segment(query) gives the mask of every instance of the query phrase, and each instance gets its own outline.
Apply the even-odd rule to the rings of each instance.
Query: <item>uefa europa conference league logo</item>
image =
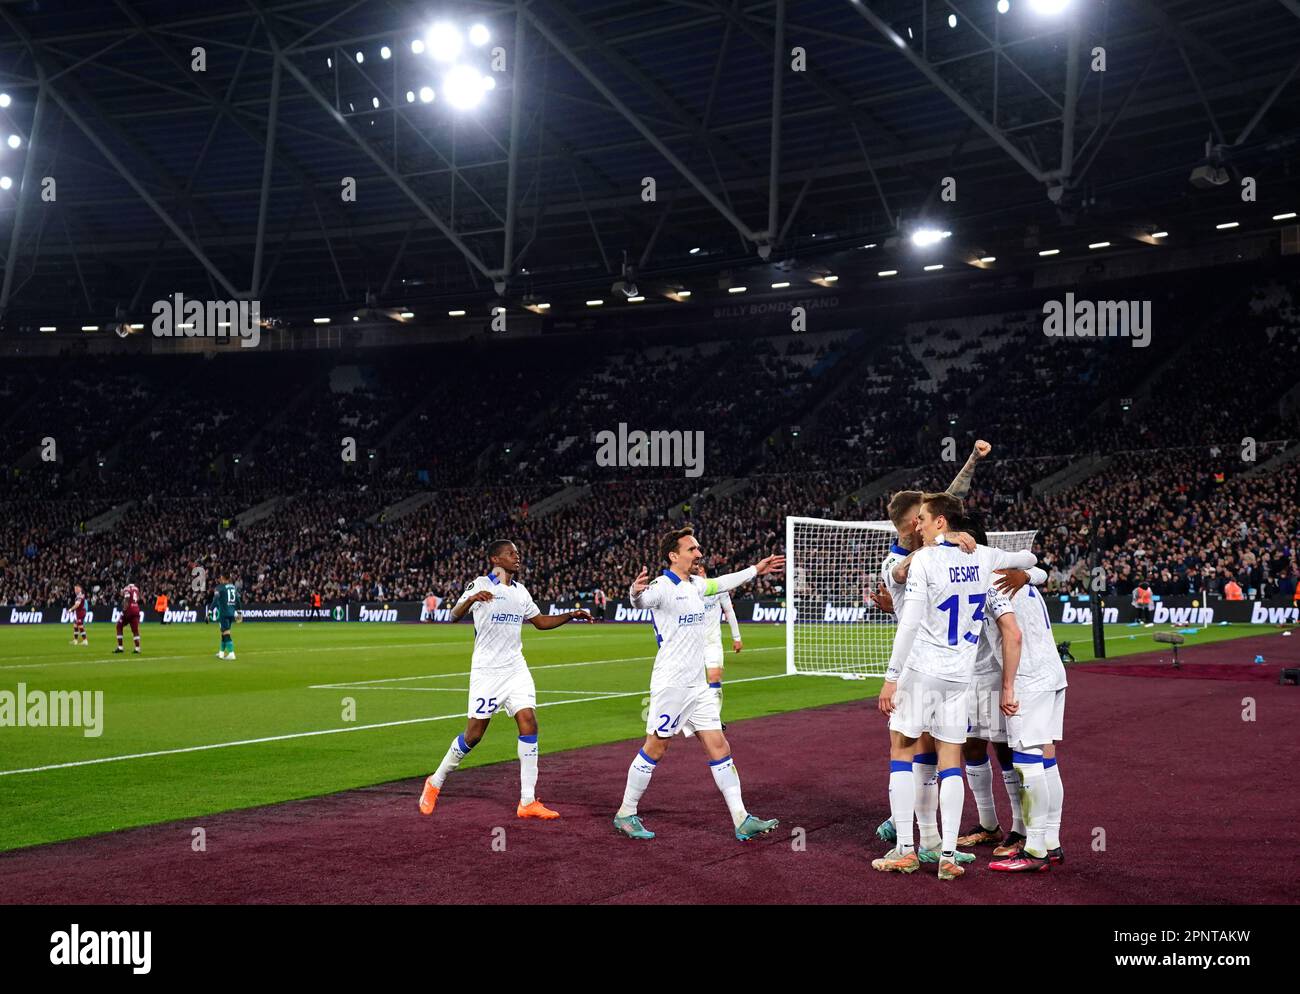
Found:
[[[155,301],[152,307],[153,319],[152,332],[157,337],[203,337],[220,338],[239,337],[241,347],[255,347],[259,344],[261,323],[260,301],[229,300],[217,301],[186,300],[181,293],[175,293],[172,298]]]

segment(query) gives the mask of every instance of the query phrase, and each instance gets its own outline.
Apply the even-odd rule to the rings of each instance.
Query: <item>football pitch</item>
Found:
[[[0,694],[68,692],[102,692],[99,735],[87,736],[85,727],[0,727],[0,851],[131,827],[308,797],[427,774],[436,766],[452,736],[464,727],[472,633],[471,625],[259,623],[235,627],[237,660],[218,660],[215,625],[146,626],[143,655],[112,655],[113,635],[109,625],[91,625],[89,647],[73,647],[66,628],[44,626],[0,628]],[[570,625],[552,632],[524,629],[524,650],[536,680],[543,759],[541,788],[545,788],[546,754],[643,736],[654,641],[649,625]],[[724,720],[731,721],[874,697],[881,682],[785,675],[785,627],[749,624],[743,627],[744,652],[727,656]],[[502,713],[462,769],[516,758],[515,723]],[[1152,629],[1114,627],[1107,631],[1108,657],[1153,650]],[[1187,639],[1189,645],[1270,632],[1267,626],[1234,625],[1205,629]],[[1055,626],[1056,639],[1069,640],[1077,661],[1091,660],[1091,632],[1084,626]]]

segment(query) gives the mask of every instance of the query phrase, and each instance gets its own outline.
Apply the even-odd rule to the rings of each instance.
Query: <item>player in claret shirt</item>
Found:
[[[73,636],[72,645],[88,645],[88,640],[85,628],[86,608],[86,599],[83,589],[80,585],[76,585],[74,589],[73,620]]]
[[[498,540],[488,546],[489,571],[470,583],[451,611],[453,622],[472,612],[475,634],[470,677],[468,720],[465,732],[454,739],[436,772],[427,777],[418,806],[423,815],[432,814],[447,775],[456,769],[482,737],[493,714],[503,710],[517,722],[521,788],[517,817],[549,820],[559,818],[559,813],[544,806],[534,795],[538,774],[538,732],[535,685],[522,652],[521,629],[525,620],[540,630],[551,630],[577,619],[593,621],[587,610],[577,610],[558,615],[543,615],[527,590],[516,578],[522,567],[520,552],[512,541]]]
[[[706,644],[709,639],[705,598],[737,587],[759,576],[784,570],[784,556],[770,556],[742,571],[707,580],[693,572],[703,554],[690,526],[670,532],[661,542],[660,553],[668,568],[651,581],[644,567],[629,590],[633,606],[650,609],[659,646],[652,671],[646,740],[630,768],[623,802],[613,820],[616,830],[635,839],[650,839],[655,836],[642,825],[637,806],[672,738],[679,732],[694,732],[705,749],[713,775],[731,813],[736,838],[742,842],[776,828],[779,821],[761,819],[748,813],[743,803],[739,777],[731,757],[731,749],[722,730],[718,698],[706,681]]]
[[[123,630],[125,625],[130,625],[133,637],[133,652],[137,654],[141,653],[141,643],[139,631],[141,612],[142,597],[139,588],[133,583],[129,583],[121,590],[122,604],[122,611],[116,626],[116,639],[117,643],[114,653],[123,653]]]

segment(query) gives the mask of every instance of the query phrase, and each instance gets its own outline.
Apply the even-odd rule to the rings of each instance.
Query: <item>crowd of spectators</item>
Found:
[[[454,596],[482,569],[484,544],[503,535],[520,543],[533,596],[558,603],[622,591],[641,567],[653,568],[658,535],[686,521],[696,525],[711,570],[734,569],[783,547],[787,515],[882,520],[887,493],[863,502],[851,495],[888,473],[922,490],[945,487],[977,434],[994,442],[995,456],[980,466],[970,500],[994,529],[1033,529],[1054,590],[1126,593],[1143,580],[1158,594],[1222,594],[1232,583],[1249,593],[1288,597],[1295,591],[1300,524],[1295,461],[1263,475],[1247,475],[1300,437],[1293,394],[1300,368],[1300,309],[1289,285],[1269,283],[1254,288],[1226,328],[1221,314],[1198,325],[1188,303],[1162,302],[1164,318],[1186,320],[1185,337],[1160,349],[1134,349],[1126,340],[1066,341],[1045,336],[1034,311],[916,323],[874,336],[852,331],[588,350],[522,342],[518,348],[380,352],[363,358],[280,356],[149,359],[137,369],[106,359],[72,367],[30,359],[0,373],[0,604],[66,603],[76,581],[104,604],[127,582],[195,604],[215,570],[238,576],[249,602],[396,600]],[[630,429],[704,432],[704,476],[688,477],[682,467],[603,466],[597,462],[595,435],[623,423]],[[1084,458],[1100,467],[1054,493],[1041,482]],[[759,596],[780,596],[785,578],[774,575],[756,587]],[[38,446],[54,437],[58,459],[42,460]],[[534,508],[559,491],[567,497],[546,514]],[[264,512],[243,525],[236,518],[265,503]]]

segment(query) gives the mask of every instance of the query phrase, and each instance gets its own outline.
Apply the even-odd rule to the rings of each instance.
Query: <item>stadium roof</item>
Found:
[[[969,256],[1025,248],[1058,229],[1120,236],[1180,224],[1211,229],[1229,207],[1243,223],[1263,225],[1300,202],[1293,165],[1300,131],[1300,0],[1074,0],[1060,16],[1035,13],[1031,0],[956,0],[552,0],[427,3],[404,0],[24,0],[0,5],[0,126],[20,137],[17,150],[1,144],[0,253],[5,259],[0,315],[147,313],[150,302],[179,291],[193,297],[257,296],[273,306],[400,304],[504,289],[507,300],[610,285],[628,261],[643,284],[785,260],[802,266],[902,235],[924,219],[950,231]],[[458,110],[447,66],[411,48],[438,21],[489,29],[487,44],[464,43],[462,92],[483,101]],[[1207,140],[1221,186],[1193,187],[1189,173],[1207,162]],[[1254,178],[1259,202],[1242,204],[1240,180]],[[356,202],[341,199],[343,178],[356,179]],[[55,200],[42,200],[45,176],[55,179]]]

